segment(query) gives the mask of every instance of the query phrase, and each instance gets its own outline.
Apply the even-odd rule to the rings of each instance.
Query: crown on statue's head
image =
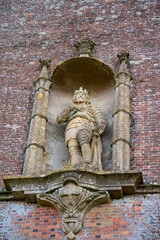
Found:
[[[80,90],[75,90],[74,95],[77,95],[75,94],[82,92],[80,93],[84,93],[87,97],[88,95],[88,91],[87,90],[82,88],[81,86],[79,89]]]
[[[78,93],[84,93],[86,97],[86,101],[84,102],[89,103],[90,103],[89,98],[88,91],[87,90],[82,88],[81,86],[79,89],[80,90],[75,90],[73,98],[73,102],[76,102],[76,97]]]

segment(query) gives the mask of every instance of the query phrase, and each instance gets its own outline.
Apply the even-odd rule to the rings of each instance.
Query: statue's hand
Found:
[[[78,111],[82,111],[81,112],[86,110],[86,107],[84,106],[78,106],[74,104],[73,103],[73,108]]]
[[[61,124],[67,121],[68,118],[71,112],[74,111],[74,106],[72,105],[67,107],[62,111],[64,112],[62,112],[58,115],[56,120],[57,122],[57,123]]]
[[[102,134],[106,128],[107,127],[105,123],[101,124],[101,125],[97,127],[96,131],[98,134]]]
[[[97,132],[93,132],[92,135],[92,136],[97,138],[98,136],[99,138],[99,134]]]
[[[70,105],[68,108],[69,112],[73,111],[75,109],[74,105]]]
[[[72,112],[73,111],[77,110],[78,112],[79,108],[74,104],[69,106],[68,105],[67,110],[68,114]]]
[[[72,110],[82,111],[82,108],[81,110],[82,107],[78,107],[77,105],[73,104],[72,106]]]

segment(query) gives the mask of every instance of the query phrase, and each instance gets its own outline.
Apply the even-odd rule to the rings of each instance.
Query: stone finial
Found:
[[[39,61],[41,65],[41,70],[43,67],[44,66],[48,67],[46,68],[49,69],[50,67],[51,60],[49,59],[43,59],[45,60],[40,59]]]
[[[78,56],[81,57],[90,57],[92,56],[92,52],[94,48],[95,44],[95,43],[88,38],[83,38],[82,40],[74,45],[78,53]]]
[[[121,65],[122,62],[125,62],[127,65],[129,57],[129,53],[122,50],[121,52],[117,54],[117,56]]]
[[[43,59],[45,60],[40,59],[39,61],[41,65],[41,74],[40,72],[39,78],[46,77],[44,78],[48,78],[48,70],[50,67],[51,60],[49,59]]]
[[[127,66],[129,62],[129,53],[124,51],[121,51],[121,52],[117,54],[118,60],[119,58],[120,67],[119,71],[128,72]]]

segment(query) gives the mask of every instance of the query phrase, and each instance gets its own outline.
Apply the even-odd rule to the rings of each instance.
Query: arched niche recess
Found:
[[[59,125],[56,121],[56,118],[61,111],[67,106],[72,104],[72,100],[74,91],[82,87],[88,90],[89,96],[90,96],[91,104],[99,107],[108,121],[108,127],[101,136],[102,142],[103,151],[102,156],[102,162],[103,170],[107,171],[112,169],[112,151],[111,146],[113,129],[112,128],[112,117],[114,105],[114,96],[115,92],[114,87],[113,73],[111,69],[106,65],[102,62],[93,58],[89,57],[76,57],[78,58],[73,58],[66,61],[57,66],[52,76],[52,80],[53,84],[50,90],[50,96],[47,115],[48,121],[46,132],[46,142],[45,146],[46,152],[46,165],[45,170],[47,172],[59,169],[67,165],[69,160],[69,153],[67,148],[65,144],[65,140],[64,135],[66,124]]]

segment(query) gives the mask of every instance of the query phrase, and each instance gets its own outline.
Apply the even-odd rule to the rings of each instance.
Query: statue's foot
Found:
[[[87,164],[91,164],[92,166],[91,161],[92,163],[91,159],[86,159],[85,162]]]
[[[93,167],[93,165],[92,164],[88,162],[84,162],[83,164],[83,168],[90,169],[94,168]]]
[[[77,165],[82,164],[82,157],[78,155],[74,156],[72,156],[70,160],[70,165],[73,166]]]
[[[84,162],[83,164],[83,168],[87,170],[89,170],[96,171],[96,172],[101,170],[103,169],[100,169],[96,166],[91,163],[87,162]]]

